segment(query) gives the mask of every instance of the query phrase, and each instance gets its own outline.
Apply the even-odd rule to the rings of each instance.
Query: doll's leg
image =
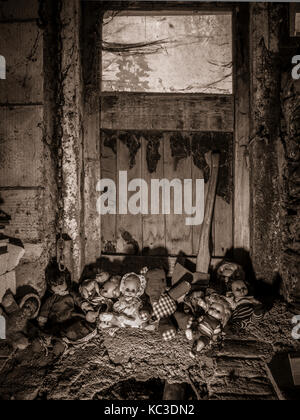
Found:
[[[170,318],[165,318],[161,320],[160,320],[158,329],[164,341],[170,341],[172,340],[176,337],[177,333],[176,329],[173,323],[171,318],[169,317]]]
[[[12,336],[8,337],[8,341],[10,342],[14,349],[23,350],[25,350],[29,345],[29,341],[27,337],[21,332],[17,332],[12,334],[10,335]]]
[[[113,322],[114,315],[110,313],[101,313],[99,317],[99,327],[103,329],[108,328],[115,326]]]
[[[193,317],[189,314],[187,314],[179,311],[175,313],[174,316],[178,325],[179,329],[183,331],[187,331],[187,330],[191,329],[193,322]]]
[[[200,336],[196,341],[194,345],[194,349],[196,352],[200,352],[206,347],[207,347],[210,342],[210,339],[206,336]]]

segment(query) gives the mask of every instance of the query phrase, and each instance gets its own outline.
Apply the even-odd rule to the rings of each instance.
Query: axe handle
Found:
[[[203,223],[201,227],[197,260],[196,267],[196,271],[202,273],[208,273],[211,260],[210,247],[210,235],[213,215],[216,196],[216,191],[219,171],[220,159],[220,153],[212,153],[211,157],[212,161],[211,169],[211,173],[208,190]]]

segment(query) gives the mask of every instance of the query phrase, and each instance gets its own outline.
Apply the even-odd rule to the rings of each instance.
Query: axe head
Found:
[[[199,287],[199,289],[205,289],[209,286],[210,278],[210,274],[196,272],[196,264],[188,259],[186,259],[176,263],[172,277],[172,285],[176,284],[188,275],[191,280],[192,285],[195,287]]]

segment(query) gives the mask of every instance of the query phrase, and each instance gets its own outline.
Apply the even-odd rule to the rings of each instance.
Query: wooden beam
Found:
[[[96,190],[97,183],[100,178],[100,126],[99,95],[101,84],[99,76],[101,73],[101,47],[100,49],[102,32],[101,28],[102,16],[101,4],[97,2],[82,2],[82,29],[81,33],[82,55],[82,67],[84,94],[83,109],[83,117],[82,121],[84,141],[83,142],[83,171],[84,175],[83,184],[84,204],[83,227],[85,240],[84,245],[84,250],[85,264],[89,264],[96,260],[101,251],[101,223],[100,216],[97,211],[97,201],[99,194]]]
[[[234,125],[233,115],[234,111],[233,95],[227,95],[182,94],[165,94],[112,93],[101,95],[101,110],[102,128],[108,129],[131,130],[152,130],[175,131],[211,131],[232,132]]]
[[[234,44],[235,48],[234,61],[234,75],[235,111],[235,166],[234,183],[235,187],[234,208],[234,248],[236,252],[240,249],[246,251],[250,251],[250,227],[249,223],[250,215],[250,192],[248,148],[250,127],[250,77],[249,44],[249,6],[246,4],[240,4],[236,11],[233,21],[234,29]]]

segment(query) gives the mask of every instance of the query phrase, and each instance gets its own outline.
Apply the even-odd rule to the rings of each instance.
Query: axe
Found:
[[[172,278],[172,284],[174,285],[189,275],[192,284],[197,284],[199,287],[204,288],[208,287],[210,278],[209,269],[211,261],[210,242],[210,238],[214,209],[220,162],[220,152],[213,152],[211,155],[211,171],[209,183],[203,223],[201,226],[198,251],[196,265],[188,259],[178,261],[175,266]]]

